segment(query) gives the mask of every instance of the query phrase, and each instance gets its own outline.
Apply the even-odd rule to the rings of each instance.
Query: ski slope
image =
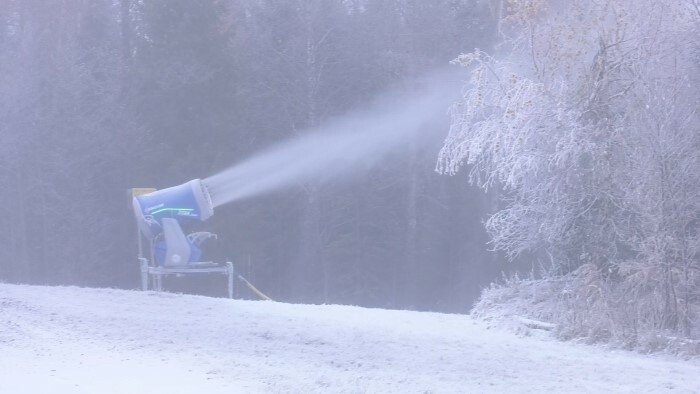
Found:
[[[653,356],[556,341],[542,337],[524,337],[490,328],[469,316],[385,310],[333,305],[293,305],[273,302],[230,300],[164,293],[66,287],[46,287],[0,284],[0,393],[308,393],[696,393],[700,393],[700,361]]]

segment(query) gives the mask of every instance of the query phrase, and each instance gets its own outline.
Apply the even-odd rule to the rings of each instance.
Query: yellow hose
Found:
[[[239,279],[245,283],[249,289],[253,292],[259,297],[264,300],[272,301],[272,299],[267,296],[256,288],[247,280],[239,274],[240,275],[237,275]]]

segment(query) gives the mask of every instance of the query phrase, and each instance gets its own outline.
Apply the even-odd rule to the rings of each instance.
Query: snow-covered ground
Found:
[[[636,393],[700,393],[700,362],[602,349],[598,347],[559,342],[541,337],[524,337],[493,329],[467,316],[372,309],[331,305],[316,306],[221,299],[161,293],[66,287],[23,286],[0,284],[0,393],[406,393],[594,393],[613,392]]]

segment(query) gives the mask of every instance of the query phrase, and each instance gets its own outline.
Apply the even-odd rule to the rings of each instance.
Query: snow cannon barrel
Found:
[[[179,222],[195,220],[204,221],[213,215],[213,206],[209,192],[199,179],[195,179],[186,183],[176,186],[133,197],[133,207],[139,227],[143,234],[151,240],[162,232],[161,219],[166,218],[174,218]]]

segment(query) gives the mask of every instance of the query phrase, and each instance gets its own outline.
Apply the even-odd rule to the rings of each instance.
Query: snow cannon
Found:
[[[213,215],[213,206],[209,192],[200,179],[195,179],[180,185],[133,197],[133,206],[139,228],[143,235],[151,241],[153,248],[153,258],[158,265],[180,265],[198,261],[201,255],[200,243],[214,234],[201,232],[185,235],[181,227],[181,223],[196,221],[204,221]]]
[[[199,179],[195,179],[180,185],[133,197],[133,203],[137,221],[142,232],[147,238],[152,239],[159,235],[162,231],[162,219],[171,218],[179,222],[198,220],[204,221],[213,215],[213,207],[209,192]]]

